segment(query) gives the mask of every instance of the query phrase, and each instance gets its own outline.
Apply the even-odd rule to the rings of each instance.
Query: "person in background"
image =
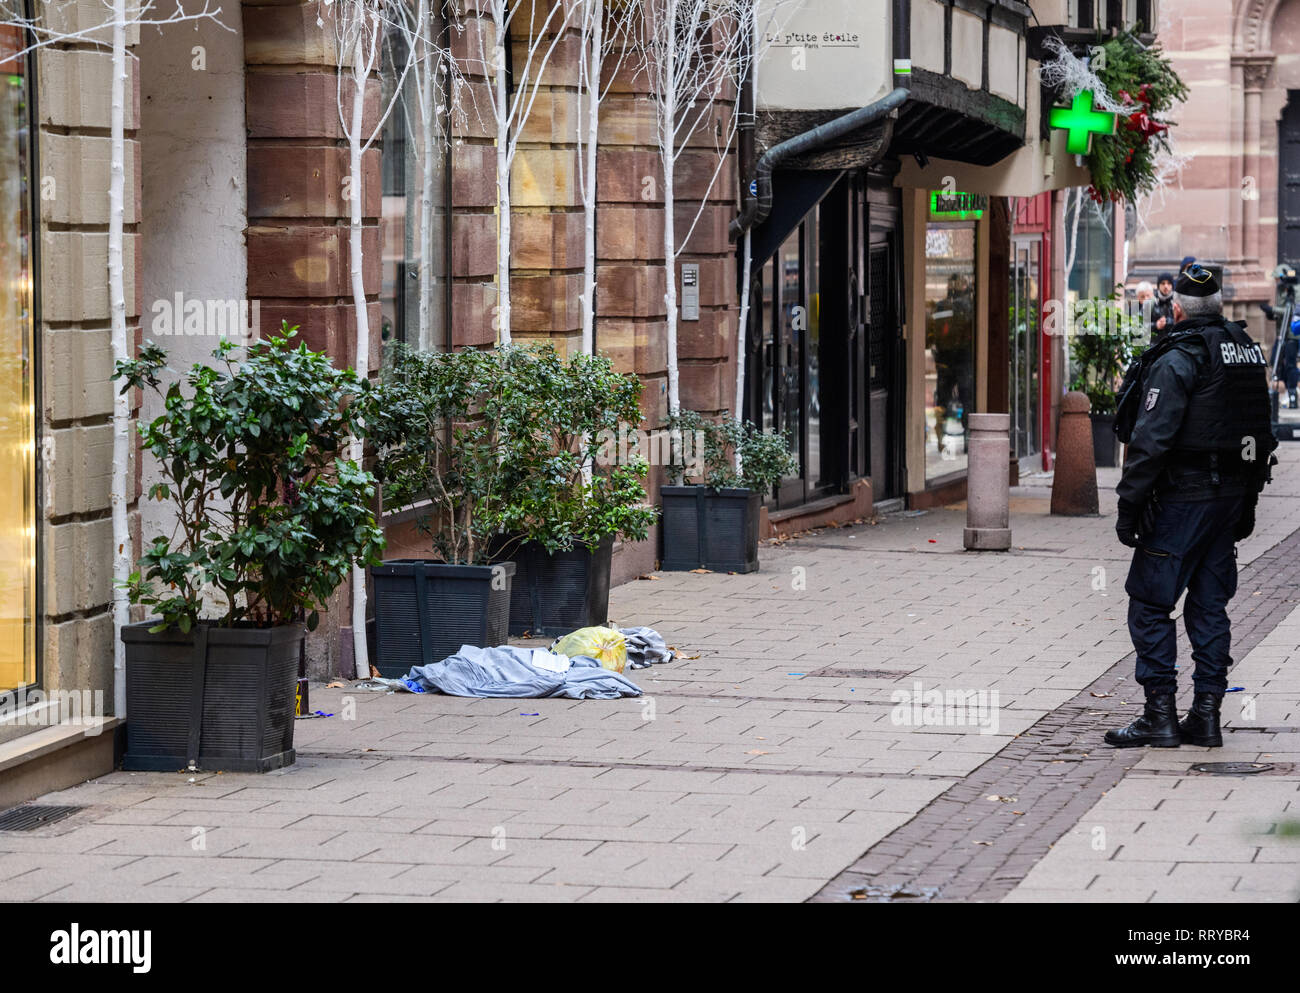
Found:
[[[1174,277],[1172,273],[1164,272],[1159,276],[1149,318],[1150,336],[1153,342],[1175,323],[1173,305]]]
[[[1138,312],[1145,326],[1149,327],[1150,321],[1149,311],[1154,294],[1154,287],[1149,281],[1143,280],[1138,283],[1134,290],[1134,294]]]
[[[1297,366],[1297,361],[1300,357],[1300,340],[1297,335],[1299,321],[1292,319],[1290,333],[1284,333],[1282,326],[1286,311],[1286,304],[1296,285],[1296,270],[1283,262],[1273,269],[1272,275],[1275,280],[1276,291],[1274,304],[1261,302],[1259,306],[1267,318],[1275,324],[1274,343],[1270,358],[1270,368],[1278,373],[1278,382],[1275,388],[1280,390],[1284,385],[1288,398],[1288,406],[1294,410],[1297,405],[1297,388],[1300,384],[1300,370]]]
[[[1296,367],[1300,356],[1300,318],[1292,320],[1290,333],[1284,335],[1280,333],[1276,336],[1270,359],[1270,369],[1277,371],[1278,378],[1276,388],[1286,390],[1289,408],[1293,409],[1297,408],[1297,388],[1300,384],[1300,368]],[[1279,310],[1278,317],[1283,316]],[[1279,358],[1279,347],[1282,353]]]

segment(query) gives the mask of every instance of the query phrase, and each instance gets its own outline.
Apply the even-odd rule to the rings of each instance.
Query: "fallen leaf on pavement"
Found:
[[[346,686],[346,683],[342,681],[332,681],[327,684],[326,688],[342,688]]]
[[[701,568],[694,569],[688,571],[692,573],[699,574],[711,574],[712,570]]]
[[[746,752],[745,754],[750,755],[765,755],[770,753],[767,751],[754,749]]]

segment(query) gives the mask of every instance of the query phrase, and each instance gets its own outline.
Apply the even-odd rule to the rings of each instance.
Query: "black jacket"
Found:
[[[1210,470],[1182,465],[1172,454],[1190,404],[1188,403],[1210,358],[1203,339],[1199,334],[1187,334],[1207,325],[1220,323],[1222,318],[1196,318],[1181,322],[1168,330],[1169,335],[1185,339],[1154,360],[1141,383],[1142,402],[1134,425],[1120,482],[1116,490],[1121,499],[1141,508],[1154,495],[1171,499],[1192,501],[1244,495],[1256,491],[1251,480],[1242,473],[1227,471],[1213,475]],[[1261,375],[1259,388],[1266,393],[1266,385]]]
[[[1155,295],[1150,315],[1150,335],[1153,340],[1171,331],[1174,325],[1173,298],[1172,293],[1168,298],[1162,299],[1158,293]],[[1160,317],[1166,318],[1166,323],[1163,329],[1157,328],[1157,323]]]

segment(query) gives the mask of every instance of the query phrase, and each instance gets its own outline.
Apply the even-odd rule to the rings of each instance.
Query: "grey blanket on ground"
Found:
[[[536,698],[547,697],[565,697],[575,699],[612,699],[643,694],[641,688],[619,673],[604,668],[596,660],[586,657],[573,657],[565,672],[555,672],[532,665],[533,650],[509,645],[486,648],[463,644],[459,652],[438,663],[411,668],[406,680],[425,690],[466,697]]]
[[[627,667],[633,669],[646,668],[653,664],[668,662],[674,659],[674,652],[668,648],[664,639],[657,631],[648,627],[636,627],[632,628],[619,628],[620,632],[625,636],[627,648]]]

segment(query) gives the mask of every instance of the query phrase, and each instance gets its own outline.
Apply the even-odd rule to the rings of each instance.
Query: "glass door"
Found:
[[[974,409],[975,391],[976,269],[976,229],[973,222],[929,224],[926,231],[925,282],[926,327],[924,448],[926,484],[967,469],[968,414]]]
[[[767,316],[772,324],[765,364],[769,368],[773,393],[771,400],[774,415],[772,427],[787,434],[790,450],[798,467],[803,464],[805,434],[803,420],[803,375],[802,350],[807,329],[807,306],[805,300],[801,247],[803,231],[801,226],[790,235],[767,266],[772,288],[772,307]],[[778,486],[778,506],[790,505],[802,499],[803,489],[802,472],[797,468],[795,474],[785,477]]]
[[[1010,329],[1011,333],[1009,392],[1012,454],[1021,459],[1041,451],[1041,387],[1040,280],[1041,236],[1022,236],[1014,239],[1012,256]]]
[[[758,397],[751,399],[751,412],[756,406],[760,416],[752,418],[766,431],[784,431],[797,469],[776,486],[776,507],[790,507],[808,500],[823,485],[822,345],[818,208],[813,208],[755,275],[757,298],[751,318],[757,330],[757,346],[747,367],[747,382],[757,383]]]
[[[34,634],[35,600],[35,464],[33,316],[33,244],[31,119],[28,58],[12,57],[25,46],[21,31],[0,25],[0,559],[6,566],[0,573],[0,694],[36,683]]]

